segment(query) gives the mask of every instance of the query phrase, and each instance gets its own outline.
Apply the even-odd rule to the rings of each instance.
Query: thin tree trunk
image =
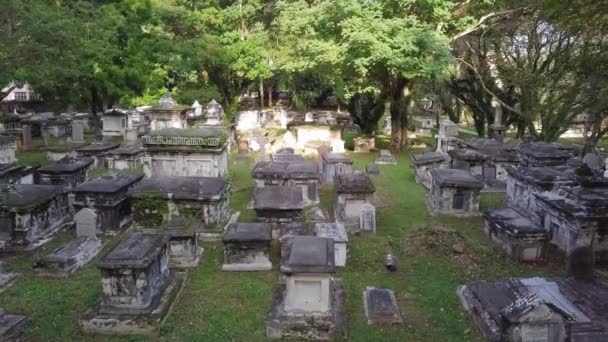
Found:
[[[98,90],[96,86],[92,85],[90,88],[91,98],[91,113],[93,120],[92,119],[93,127],[93,132],[95,136],[96,140],[101,140],[102,134],[101,123],[97,114],[100,106],[99,101],[99,97]]]
[[[270,83],[267,88],[268,88],[268,105],[271,109],[273,106],[273,87],[272,83]]]
[[[263,79],[260,78],[259,83],[259,89],[260,105],[260,109],[264,109],[264,92]]]

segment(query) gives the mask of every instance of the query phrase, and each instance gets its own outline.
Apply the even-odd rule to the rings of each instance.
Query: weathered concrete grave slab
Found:
[[[359,226],[360,231],[366,233],[370,233],[375,234],[376,230],[376,210],[374,206],[369,203],[364,203],[361,207],[360,221]]]
[[[365,312],[369,324],[385,325],[402,324],[403,322],[397,301],[393,291],[389,289],[384,289],[372,287],[367,287],[365,291],[363,291],[363,300]]]
[[[49,165],[39,168],[36,175],[36,183],[43,185],[61,185],[69,188],[73,188],[86,181],[90,167],[94,162],[94,160],[90,158],[77,159],[69,157],[65,157]]]
[[[513,278],[495,282],[478,281],[459,286],[457,292],[463,307],[471,316],[481,332],[488,341],[608,341],[608,318],[605,314],[605,306],[608,301],[608,290],[591,282],[579,281],[571,278],[550,280],[538,278]]]
[[[2,270],[2,266],[0,263],[0,294],[12,286],[21,275],[22,274],[10,272],[3,272]]]
[[[56,232],[63,228],[64,224],[71,218],[67,196],[61,186],[26,184],[28,185],[15,185],[0,201],[0,251],[7,254],[16,253],[31,253],[41,246],[49,242],[54,236]]]
[[[290,222],[301,217],[304,207],[304,203],[301,189],[297,187],[256,187],[253,194],[254,208],[256,215],[258,221],[265,222],[272,222],[283,223]]]
[[[371,203],[375,192],[375,188],[369,176],[363,173],[352,173],[339,175],[335,177],[335,199],[334,206],[336,221],[344,224],[349,231],[356,231],[360,229],[360,215],[362,206],[366,203]]]
[[[543,228],[533,223],[527,218],[510,208],[501,208],[487,211],[483,213],[484,221],[484,231],[489,238],[496,243],[512,258],[519,261],[535,261],[544,257],[548,234]]]
[[[296,236],[286,240],[283,247],[281,271],[285,276],[275,289],[271,311],[267,320],[266,333],[269,338],[292,338],[324,340],[340,339],[346,337],[345,324],[344,290],[341,281],[332,278],[331,274],[335,272],[334,242],[330,239],[305,236]]]
[[[316,236],[326,238],[332,239],[334,241],[334,245],[335,265],[338,267],[342,267],[346,266],[348,251],[348,235],[344,226],[339,223],[334,223],[324,222],[322,223],[316,223],[315,228]]]
[[[19,341],[21,336],[23,332],[23,329],[27,321],[27,317],[26,316],[10,314],[4,309],[0,307],[0,341]]]
[[[134,232],[127,235],[125,239],[102,259],[98,266],[102,274],[102,285],[103,291],[100,300],[90,309],[86,312],[79,322],[83,332],[92,333],[118,335],[155,335],[159,333],[161,324],[170,312],[173,303],[181,291],[185,278],[185,273],[176,272],[169,269],[169,254],[168,237],[161,234],[146,234],[139,232]]]
[[[375,164],[380,164],[397,165],[397,162],[394,157],[390,151],[385,149],[381,149],[378,156],[375,161]]]
[[[203,252],[203,248],[199,247],[197,234],[194,223],[192,224],[191,220],[186,220],[182,217],[172,217],[163,232],[163,233],[169,236],[169,265],[173,268],[189,268],[198,266]]]
[[[55,277],[66,277],[80,269],[95,257],[100,251],[102,247],[102,240],[92,237],[81,236],[69,241],[68,243],[61,247],[56,249],[42,258],[42,259],[34,263],[34,270],[41,275]]]
[[[270,246],[272,238],[272,225],[265,223],[232,223],[228,227],[223,237],[224,249],[224,263],[222,267],[222,271],[268,271],[272,269],[272,264],[270,260]]]
[[[484,185],[480,180],[471,175],[468,171],[457,169],[435,169],[430,170],[432,180],[432,184],[430,192],[427,196],[427,205],[431,214],[441,214],[466,217],[479,215],[479,208],[480,192]]]

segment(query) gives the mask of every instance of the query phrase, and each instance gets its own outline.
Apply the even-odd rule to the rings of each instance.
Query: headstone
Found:
[[[331,152],[334,153],[344,153],[345,151],[345,141],[341,139],[336,139],[331,142]]]
[[[193,109],[193,116],[197,117],[202,115],[202,105],[196,99],[191,108]]]
[[[375,162],[377,164],[389,164],[396,165],[397,163],[395,159],[390,151],[386,149],[381,149],[377,158]]]
[[[401,324],[403,323],[398,304],[393,291],[389,289],[383,289],[372,287],[367,287],[363,294],[364,307],[366,316],[369,324],[380,324],[378,325],[387,324]]]
[[[380,170],[378,166],[374,163],[371,163],[366,166],[366,173],[372,175],[378,175],[380,174]]]
[[[74,219],[76,223],[77,237],[85,237],[96,238],[97,222],[97,214],[94,210],[87,208],[82,208],[79,212],[75,214]]]
[[[22,128],[22,143],[21,147],[23,151],[28,151],[32,149],[32,137],[31,126],[27,125],[23,125]]]
[[[83,142],[84,142],[84,128],[82,122],[78,121],[73,121],[72,124],[72,141],[76,143]]]
[[[360,230],[364,232],[375,233],[376,229],[376,210],[374,206],[368,203],[364,203],[361,208],[360,221]]]
[[[314,121],[313,117],[313,113],[312,112],[309,112],[305,113],[305,122],[312,122]]]

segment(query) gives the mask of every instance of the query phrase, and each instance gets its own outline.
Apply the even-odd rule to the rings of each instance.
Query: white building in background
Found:
[[[21,84],[14,82],[12,82],[0,90],[0,112],[12,113],[16,111],[34,111],[38,110],[42,101],[41,97],[35,93],[32,87],[28,83]]]

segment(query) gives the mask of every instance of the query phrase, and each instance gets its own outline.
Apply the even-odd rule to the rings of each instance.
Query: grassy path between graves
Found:
[[[482,341],[475,327],[461,309],[455,293],[457,285],[476,279],[495,279],[507,277],[556,274],[557,270],[545,265],[519,265],[510,261],[491,245],[482,233],[480,218],[462,219],[447,217],[431,217],[426,210],[424,189],[415,183],[407,154],[398,156],[398,166],[380,166],[381,175],[373,177],[377,190],[377,236],[351,237],[347,267],[335,275],[343,279],[347,294],[348,324],[352,341]],[[201,265],[190,272],[183,292],[162,330],[160,341],[265,341],[265,319],[270,307],[271,293],[277,279],[278,245],[274,249],[273,261],[276,271],[256,273],[225,273],[220,270],[223,258],[221,243],[207,244]],[[68,279],[45,279],[35,276],[31,270],[31,258],[19,257],[6,260],[4,268],[23,273],[23,277],[10,289],[0,295],[0,306],[12,312],[30,316],[26,334],[27,341],[151,341],[155,338],[84,336],[78,330],[77,319],[98,297],[101,291],[100,274],[92,263]],[[366,286],[387,287],[395,291],[406,324],[401,327],[377,327],[368,325],[363,311],[362,292]],[[230,164],[232,183],[232,207],[241,212],[243,221],[254,219],[252,210],[246,209],[253,191],[249,167],[253,160],[241,161],[232,160]],[[383,266],[383,255],[390,240],[399,261],[398,272],[390,273]],[[322,206],[331,211],[333,197],[332,188],[326,185],[322,190]],[[359,170],[373,160],[373,155],[352,155]],[[488,207],[503,202],[499,195],[484,195],[482,205]],[[64,232],[46,251],[69,239],[74,232]],[[115,239],[105,244],[106,251],[116,243]]]

